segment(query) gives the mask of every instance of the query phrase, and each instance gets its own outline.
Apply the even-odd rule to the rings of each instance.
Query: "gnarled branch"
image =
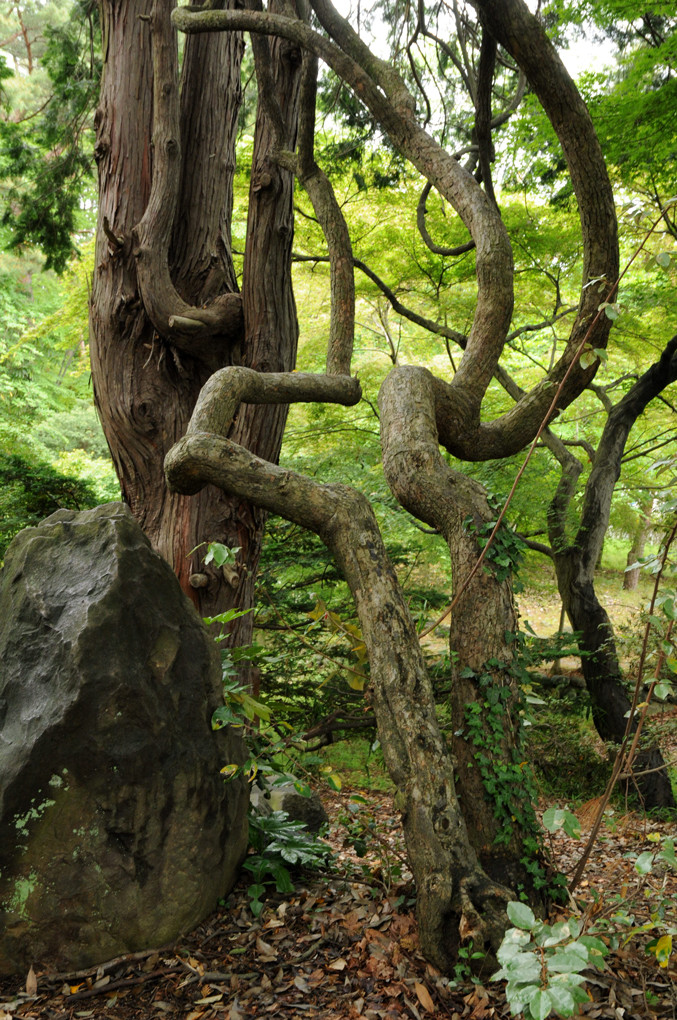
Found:
[[[133,231],[133,249],[136,260],[138,284],[146,312],[160,335],[178,348],[194,356],[209,359],[213,358],[217,337],[231,341],[238,339],[242,329],[242,308],[240,296],[232,293],[220,295],[203,308],[193,307],[183,300],[174,287],[169,270],[169,250],[178,199],[181,165],[178,86],[178,61],[175,38],[170,21],[173,0],[155,0],[150,21],[153,37],[153,84],[154,118],[153,133],[154,165],[151,192],[144,215]]]

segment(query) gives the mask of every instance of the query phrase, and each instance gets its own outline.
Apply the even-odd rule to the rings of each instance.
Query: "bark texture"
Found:
[[[371,507],[363,495],[346,486],[323,485],[259,459],[223,436],[229,425],[224,409],[229,383],[243,385],[237,370],[224,370],[203,394],[188,435],[173,448],[165,461],[169,486],[191,494],[210,483],[316,532],[333,554],[353,593],[371,667],[373,704],[387,766],[396,785],[410,861],[418,888],[417,907],[423,952],[438,968],[450,971],[462,937],[473,937],[476,943],[497,947],[505,925],[504,905],[515,892],[490,878],[481,866],[456,797],[453,762],[439,728],[431,683],[426,671],[415,627],[384,547]],[[326,400],[344,382],[328,378],[311,388],[306,379],[295,374],[286,377],[284,399],[315,399],[321,386]],[[263,376],[255,381],[259,392],[268,385]],[[274,398],[277,384],[273,379],[267,398]],[[220,433],[204,430],[218,426]]]
[[[260,41],[268,51],[256,127],[243,292],[238,292],[231,254],[230,229],[237,120],[240,104],[240,66],[243,44],[240,32],[188,38],[180,78],[171,0],[105,1],[102,6],[105,67],[96,127],[100,206],[96,263],[91,302],[92,368],[95,397],[125,499],[156,549],[171,563],[184,589],[204,614],[251,604],[263,526],[262,514],[212,488],[191,501],[166,489],[162,467],[165,454],[186,429],[200,389],[214,371],[235,361],[265,371],[293,369],[296,353],[297,329],[290,274],[293,175],[277,163],[278,151],[295,146],[300,55],[293,43]],[[278,455],[286,416],[284,406],[245,408],[234,427],[237,439],[273,461]],[[240,549],[236,570],[226,573],[201,566],[205,543],[216,540]],[[252,623],[247,616],[233,626],[232,641],[246,643]]]
[[[610,411],[584,493],[581,522],[573,539],[568,542],[565,530],[566,510],[574,493],[582,465],[570,454],[560,452],[563,474],[548,515],[550,537],[560,594],[573,628],[581,633],[582,667],[591,702],[596,729],[603,740],[619,743],[625,734],[630,701],[625,690],[611,622],[595,591],[594,579],[595,569],[608,524],[612,495],[621,470],[621,460],[629,432],[649,402],[677,377],[677,336],[667,346],[660,360],[643,374],[620,401]],[[660,751],[655,747],[647,747],[639,753],[635,765],[637,787],[647,808],[670,806],[674,804],[669,778]]]
[[[220,493],[207,493],[192,502],[167,491],[162,471],[162,456],[185,430],[201,387],[215,369],[230,360],[230,350],[242,339],[241,300],[233,291],[234,275],[224,246],[223,221],[205,223],[200,246],[204,263],[219,257],[223,268],[220,293],[234,312],[228,331],[208,337],[196,332],[194,352],[189,338],[159,333],[152,318],[161,314],[150,301],[147,309],[137,266],[161,263],[164,285],[168,279],[169,223],[163,222],[162,201],[172,189],[170,211],[176,207],[182,158],[178,133],[178,82],[170,77],[176,72],[168,5],[141,3],[103,3],[104,74],[96,120],[99,179],[99,221],[90,315],[92,375],[96,402],[126,502],[155,547],[173,566],[185,591],[199,601],[188,580],[198,564],[186,554],[201,542],[223,538],[219,526],[228,504]],[[197,159],[193,171],[193,185],[210,194],[222,168]],[[216,119],[231,124],[237,116],[237,97],[225,90],[214,97]],[[192,288],[184,278],[180,309],[192,308],[188,301],[202,302],[205,297],[204,265]],[[166,118],[154,106],[153,93],[168,88],[172,109]],[[201,41],[206,66],[215,60],[212,50],[222,48],[224,43],[216,37]],[[155,175],[159,148],[163,172]],[[209,147],[214,131],[202,140]],[[145,290],[154,292],[152,277]],[[185,57],[190,63],[192,40]]]
[[[454,671],[451,701],[454,757],[458,776],[457,789],[469,837],[488,876],[514,889],[524,888],[536,906],[539,902],[538,883],[534,884],[534,867],[539,861],[537,830],[528,781],[520,753],[519,690],[511,672],[518,627],[509,571],[500,580],[489,565],[473,576],[451,616],[450,647]],[[481,485],[448,467],[440,453],[435,418],[435,388],[433,375],[425,369],[404,367],[393,369],[382,386],[379,398],[384,469],[389,486],[402,505],[442,534],[449,547],[455,590],[467,581],[480,555],[482,529],[493,516]]]

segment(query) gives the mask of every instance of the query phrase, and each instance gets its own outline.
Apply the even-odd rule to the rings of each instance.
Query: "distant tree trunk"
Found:
[[[646,499],[640,504],[637,523],[632,538],[632,544],[627,556],[626,565],[626,569],[623,580],[623,590],[634,591],[639,585],[640,570],[639,566],[632,567],[643,555],[651,524],[651,511],[653,503],[652,499]]]
[[[575,552],[556,558],[559,589],[568,591],[567,610],[575,631],[581,632],[582,668],[591,703],[595,727],[602,740],[619,744],[625,732],[630,703],[625,687],[616,649],[615,638],[611,621],[596,595],[594,585],[579,569],[578,557]],[[658,747],[652,746],[640,749],[633,766],[637,788],[647,809],[675,806],[670,781],[664,760]]]
[[[559,591],[573,627],[581,633],[582,666],[597,731],[603,740],[620,743],[625,733],[630,702],[624,686],[611,623],[595,592],[594,581],[595,566],[608,524],[613,490],[620,474],[621,459],[630,430],[650,400],[677,377],[677,336],[666,347],[660,360],[648,369],[609,413],[585,489],[580,525],[573,541],[568,542],[565,533],[566,512],[582,465],[562,447],[555,450],[563,469],[561,480],[548,512],[548,524]],[[656,746],[642,749],[634,765],[637,786],[647,808],[674,806],[669,777],[659,750]]]
[[[240,33],[200,35],[186,40],[180,86],[170,0],[103,0],[104,74],[96,120],[99,175],[99,215],[91,307],[91,359],[95,399],[125,499],[155,548],[170,562],[186,592],[204,615],[251,605],[263,525],[261,513],[211,487],[192,500],[167,490],[162,463],[169,448],[184,434],[200,390],[213,371],[238,361],[265,370],[294,368],[297,331],[290,276],[293,174],[278,167],[271,155],[275,148],[294,148],[299,50],[288,43],[272,43],[276,55],[268,71],[283,118],[284,138],[273,139],[269,108],[258,109],[242,298],[237,290],[230,245],[236,129],[240,102],[240,67],[243,45]],[[285,408],[246,408],[239,414],[236,429],[240,441],[274,461],[278,457],[285,420]],[[212,540],[239,547],[236,572],[229,575],[203,566],[204,544]],[[246,643],[252,627],[249,615],[235,625],[234,643]]]

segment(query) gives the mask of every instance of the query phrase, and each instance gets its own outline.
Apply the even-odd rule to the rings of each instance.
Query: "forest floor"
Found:
[[[354,828],[346,828],[347,791],[324,797],[331,821],[328,841],[336,857],[333,871],[299,877],[293,894],[270,894],[258,919],[250,911],[246,880],[241,880],[223,907],[173,945],[122,957],[78,973],[55,974],[38,971],[25,981],[0,983],[0,1020],[75,1020],[142,1020],[180,1017],[184,1020],[244,1020],[250,1018],[337,1020],[393,1020],[443,1017],[452,1020],[479,1020],[510,1017],[502,982],[490,982],[491,968],[472,979],[464,960],[450,980],[426,963],[419,950],[412,889],[406,869],[400,824],[389,793],[361,791],[364,828],[371,836],[362,859],[354,854]],[[666,897],[672,901],[672,925],[677,921],[677,878],[660,872],[639,876],[630,857],[657,847],[656,839],[676,834],[674,824],[647,822],[636,814],[610,816],[593,851],[577,897],[578,910],[602,920],[621,899],[639,926]],[[677,1014],[677,965],[673,954],[671,965],[663,970],[645,949],[651,931],[610,952],[602,971],[589,971],[585,987],[590,1000],[580,1007],[580,1015],[591,1018],[674,1018]],[[549,849],[558,867],[570,874],[580,856],[583,843],[561,834],[551,837]],[[591,806],[584,805],[579,814],[584,829]]]
[[[480,959],[473,977],[465,959],[451,978],[442,976],[423,959],[418,943],[411,878],[407,870],[401,827],[389,790],[353,788],[348,781],[340,793],[321,792],[331,822],[327,840],[334,854],[331,871],[296,876],[294,893],[270,893],[259,918],[251,913],[247,878],[243,876],[223,907],[172,945],[125,956],[78,973],[57,974],[36,970],[20,980],[0,981],[0,1020],[150,1020],[179,1017],[183,1020],[246,1020],[263,1017],[281,1020],[394,1020],[439,1017],[461,1020],[510,1017],[503,982],[490,982],[493,968]],[[677,835],[677,825],[629,812],[617,803],[604,822],[570,911],[553,910],[551,921],[573,913],[601,925],[621,908],[634,918],[627,931],[648,923],[647,931],[619,941],[606,960],[603,970],[586,973],[587,1002],[580,1007],[580,1016],[617,1020],[677,1018],[677,953],[663,969],[645,948],[650,939],[677,924],[677,876],[655,867],[647,874],[638,874],[633,861]],[[536,632],[543,637],[557,631],[560,605],[548,578],[540,589],[530,589],[519,608]],[[576,808],[584,838],[575,840],[561,832],[548,837],[548,850],[557,869],[570,876],[575,869],[597,801]],[[622,592],[616,574],[604,599],[617,628],[635,620],[641,595]],[[671,706],[658,719],[665,758],[677,758],[677,708]],[[662,928],[653,929],[651,915],[662,910],[665,918]],[[363,798],[358,814],[349,809],[350,796]]]

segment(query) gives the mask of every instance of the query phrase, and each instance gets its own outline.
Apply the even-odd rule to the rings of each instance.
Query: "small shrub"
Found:
[[[562,715],[550,710],[534,713],[532,725],[526,730],[526,745],[528,757],[540,786],[550,796],[567,800],[587,800],[600,794],[604,789],[610,776],[611,764],[598,750],[599,742],[581,719],[570,714]]]
[[[321,870],[326,868],[332,855],[329,845],[307,832],[305,824],[289,820],[285,811],[274,811],[268,816],[249,813],[249,840],[255,852],[246,858],[243,867],[252,874],[254,881],[248,888],[252,913],[257,917],[263,910],[263,899],[267,886],[274,885],[277,891],[284,894],[295,891],[291,873],[294,869]]]

